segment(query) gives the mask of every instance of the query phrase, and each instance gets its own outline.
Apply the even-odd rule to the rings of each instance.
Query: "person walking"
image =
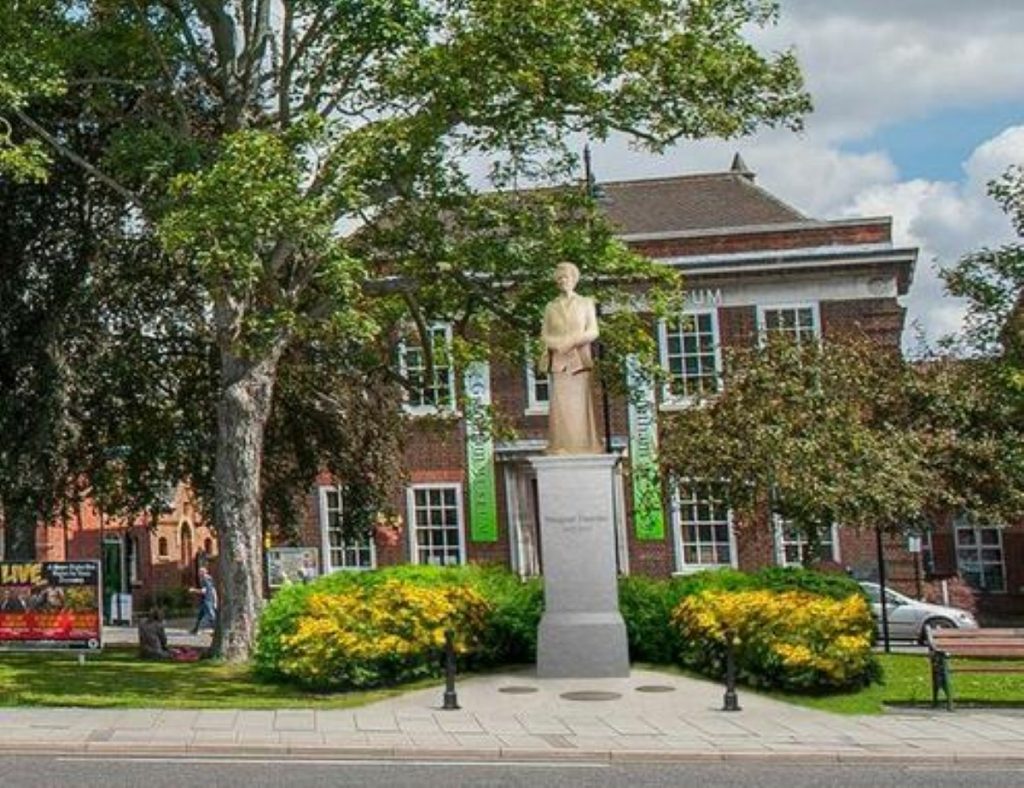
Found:
[[[215,629],[217,612],[217,591],[212,577],[206,567],[200,567],[198,571],[199,587],[191,590],[199,596],[199,606],[195,624],[190,634],[197,634],[204,623],[208,623],[211,629]]]

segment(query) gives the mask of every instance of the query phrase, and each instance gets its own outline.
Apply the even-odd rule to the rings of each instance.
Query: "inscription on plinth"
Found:
[[[531,460],[537,471],[545,595],[545,609],[538,632],[537,671],[540,678],[578,678],[623,677],[629,675],[628,647],[625,626],[618,608],[614,521],[613,472],[616,459],[608,455],[574,455],[565,457],[551,456]]]

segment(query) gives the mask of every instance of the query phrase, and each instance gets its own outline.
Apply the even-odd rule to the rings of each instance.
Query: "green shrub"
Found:
[[[772,567],[752,573],[746,573],[731,569],[709,570],[663,580],[640,576],[622,577],[619,581],[619,597],[620,609],[625,620],[632,660],[662,664],[677,664],[684,645],[678,628],[671,624],[672,614],[682,600],[706,592],[733,592],[763,589],[778,592],[797,590],[835,599],[842,599],[862,593],[858,583],[844,575],[830,574],[799,568]]]
[[[757,584],[752,574],[731,569],[721,569],[707,570],[686,575],[677,576],[666,582],[670,583],[673,589],[672,594],[680,600],[707,590],[728,591],[746,590],[756,588]]]
[[[825,572],[793,567],[770,567],[757,571],[751,575],[755,587],[776,591],[798,590],[839,600],[845,599],[852,595],[864,595],[863,590],[857,581],[845,574],[837,572]]]
[[[863,686],[876,679],[881,671],[871,648],[873,621],[865,596],[858,593],[839,599],[797,590],[778,591],[758,589],[735,591],[704,590],[683,600],[673,613],[673,622],[683,643],[681,658],[683,665],[716,678],[724,676],[727,644],[732,644],[738,679],[750,685],[808,692]]]
[[[314,592],[307,597],[305,611],[299,616],[295,632],[281,637],[279,671],[286,677],[315,689],[350,689],[390,685],[438,673],[447,629],[454,631],[456,654],[468,654],[474,650],[487,624],[490,605],[478,592],[466,585],[418,585],[405,580],[389,579],[382,583],[356,584],[341,593]]]
[[[676,629],[670,625],[671,614],[679,600],[675,586],[668,581],[658,580],[643,576],[626,576],[619,579],[619,606],[626,625],[631,660],[663,664],[675,662],[680,651],[681,643]]]
[[[536,647],[536,633],[543,602],[541,586],[537,580],[525,582],[503,568],[477,565],[446,567],[401,565],[368,572],[339,572],[321,577],[308,584],[287,586],[279,590],[266,606],[260,618],[254,656],[254,667],[258,673],[267,677],[297,677],[282,667],[289,658],[288,639],[296,635],[303,620],[309,617],[313,606],[325,617],[341,623],[347,620],[343,612],[322,601],[324,597],[339,597],[363,594],[362,599],[372,599],[374,590],[385,584],[396,583],[426,589],[465,588],[475,592],[489,604],[481,631],[472,633],[472,647],[465,649],[460,658],[466,666],[533,661]],[[418,669],[383,669],[379,660],[374,670],[393,676],[401,673],[404,680],[418,674]],[[340,639],[343,627],[340,623],[331,628],[335,640]],[[431,661],[423,670],[436,671],[437,665]],[[302,681],[316,683],[307,675]]]

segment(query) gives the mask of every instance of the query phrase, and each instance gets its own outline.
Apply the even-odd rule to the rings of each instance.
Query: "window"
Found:
[[[660,340],[662,364],[670,376],[664,396],[667,401],[684,401],[712,395],[718,392],[720,387],[720,362],[717,317],[715,310],[681,314],[677,319],[663,322],[660,327]]]
[[[977,588],[987,591],[1005,591],[1005,576],[1003,559],[1002,532],[998,527],[986,527],[974,525],[965,518],[960,516],[955,522],[957,567],[966,581]]]
[[[920,536],[920,546],[921,544],[920,557],[921,565],[926,576],[934,574],[935,570],[935,560],[932,530],[929,528],[923,531]]]
[[[376,559],[374,542],[368,533],[362,538],[346,537],[344,529],[343,504],[341,488],[336,486],[321,486],[320,491],[320,523],[323,554],[325,558],[325,573],[340,570],[361,570],[374,568]]]
[[[707,568],[735,566],[735,546],[730,512],[722,499],[714,495],[714,485],[706,483],[693,483],[679,486],[676,491],[676,499],[673,507],[674,527],[681,572]]]
[[[128,576],[128,581],[130,585],[138,585],[140,581],[139,578],[139,558],[138,539],[135,535],[126,534],[124,538],[125,543],[126,561]]]
[[[758,330],[762,338],[772,335],[777,336],[787,336],[799,343],[816,340],[820,334],[817,305],[803,305],[799,306],[760,307],[758,314]]]
[[[802,530],[790,525],[782,517],[775,516],[775,529],[778,558],[778,563],[783,566],[804,566],[809,546],[806,535]],[[837,528],[834,524],[831,528],[822,530],[819,534],[817,561],[839,562],[838,550]]]
[[[158,538],[158,557],[164,559],[168,557],[168,541],[166,537],[162,536]]]
[[[446,324],[437,324],[430,327],[429,331],[433,360],[433,376],[427,380],[427,359],[421,345],[403,341],[399,349],[400,372],[410,382],[407,394],[406,407],[413,412],[425,412],[452,408],[454,400],[454,372],[451,362],[451,327]]]
[[[408,495],[409,521],[412,525],[412,557],[415,564],[450,565],[463,563],[464,559],[461,507],[461,488],[457,485],[423,485],[411,487]]]
[[[550,396],[550,377],[546,374],[539,377],[532,361],[526,364],[527,413],[543,413],[548,411]]]

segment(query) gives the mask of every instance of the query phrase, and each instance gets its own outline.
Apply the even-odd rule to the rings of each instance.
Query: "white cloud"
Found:
[[[965,308],[964,304],[945,295],[938,274],[939,269],[950,265],[966,252],[987,245],[995,245],[1012,238],[1013,233],[1008,220],[998,209],[987,193],[987,183],[997,177],[1012,163],[1024,162],[1024,125],[1008,129],[977,147],[964,164],[965,180],[958,182],[916,180],[876,184],[855,195],[842,213],[851,216],[874,214],[892,215],[895,243],[920,247],[920,255],[914,283],[907,300],[909,324],[918,323],[931,339],[960,329]],[[912,343],[912,330],[908,329],[904,345]]]
[[[808,120],[808,129],[832,141],[849,140],[866,136],[883,124],[922,117],[938,109],[1024,99],[1024,59],[1018,55],[1024,48],[1024,4],[1010,0],[905,0],[842,2],[838,0],[791,0],[784,2],[780,25],[756,37],[766,46],[777,49],[795,45],[816,110]]]
[[[821,218],[892,215],[896,244],[920,246],[919,264],[907,303],[910,321],[920,321],[931,339],[959,328],[964,306],[944,296],[935,264],[949,265],[966,251],[1006,240],[1010,225],[986,192],[986,183],[1001,174],[1011,162],[1024,163],[1024,125],[1009,128],[977,147],[962,164],[963,179],[955,181],[904,180],[889,152],[881,149],[853,153],[842,146],[869,137],[888,126],[941,116],[945,123],[956,114],[1001,103],[1021,107],[1021,123],[1024,114],[1024,1],[1012,0],[783,0],[780,26],[755,35],[762,45],[779,50],[794,44],[816,107],[801,135],[772,130],[738,141],[686,141],[660,157],[633,150],[622,137],[594,147],[595,172],[600,180],[634,179],[727,169],[734,151],[740,151],[762,186],[810,216]],[[922,123],[921,134],[942,135],[948,129]]]

